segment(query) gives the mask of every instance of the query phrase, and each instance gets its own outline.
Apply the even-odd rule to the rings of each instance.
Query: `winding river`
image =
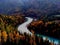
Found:
[[[33,20],[33,18],[27,17],[26,16],[27,21],[18,26],[18,31],[23,34],[25,32],[28,34],[32,35],[32,34],[27,27]],[[54,44],[59,44],[60,40],[55,39],[50,37],[38,34],[35,35],[40,36],[45,40],[46,38],[47,37],[50,42],[54,42]]]
[[[23,34],[25,32],[28,34],[32,35],[32,34],[27,27],[33,20],[33,18],[26,17],[27,21],[22,24],[18,26],[18,31]]]

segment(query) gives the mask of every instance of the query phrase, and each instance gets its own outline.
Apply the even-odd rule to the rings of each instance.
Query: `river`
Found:
[[[18,26],[18,31],[23,34],[25,32],[28,34],[32,35],[32,34],[27,27],[33,20],[33,18],[27,17],[26,16],[27,21]],[[49,42],[54,42],[54,44],[58,44],[60,41],[60,40],[56,39],[50,37],[38,34],[35,35],[40,36],[44,39],[45,41],[46,37],[48,38]]]
[[[18,26],[18,31],[23,34],[25,31],[27,34],[31,34],[32,36],[32,34],[27,27],[33,20],[33,18],[26,17],[27,21]]]

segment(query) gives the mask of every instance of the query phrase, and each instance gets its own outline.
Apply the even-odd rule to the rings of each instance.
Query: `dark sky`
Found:
[[[24,12],[24,11],[28,13],[28,12],[32,10],[33,12],[43,14],[43,15],[46,14],[48,15],[53,14],[60,14],[60,0],[0,0],[0,13],[5,14],[12,13],[16,11],[20,12]]]

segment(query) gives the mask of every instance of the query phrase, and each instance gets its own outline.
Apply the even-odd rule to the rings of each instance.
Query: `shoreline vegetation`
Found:
[[[20,24],[24,22],[23,18],[24,20],[23,16],[15,15],[0,15],[0,30],[6,30],[8,32],[15,30],[17,30],[17,26]]]

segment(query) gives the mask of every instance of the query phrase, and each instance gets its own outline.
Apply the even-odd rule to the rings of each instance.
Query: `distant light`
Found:
[[[60,15],[55,15],[55,17],[60,17]]]

